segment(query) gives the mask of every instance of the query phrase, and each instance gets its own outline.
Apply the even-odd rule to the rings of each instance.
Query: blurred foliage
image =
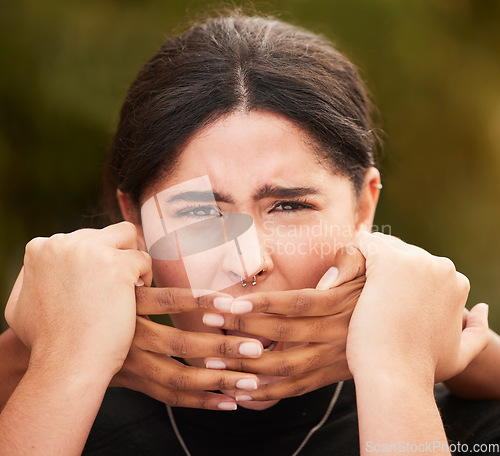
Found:
[[[392,233],[437,254],[450,257],[470,279],[472,287],[469,304],[487,300],[494,329],[500,330],[500,244],[497,238],[500,226],[500,3],[495,0],[270,0],[253,2],[256,9],[329,36],[359,66],[378,106],[386,145],[381,164],[384,186],[376,221],[377,225],[390,225]],[[127,0],[0,0],[0,175],[0,300],[5,303],[22,261],[24,245],[32,237],[73,230],[83,226],[94,226],[101,168],[116,122],[119,108],[127,87],[143,63],[151,56],[170,32],[183,30],[189,21],[203,13],[210,2],[193,1]]]

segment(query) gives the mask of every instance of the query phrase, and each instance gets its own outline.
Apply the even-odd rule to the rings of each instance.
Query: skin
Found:
[[[329,170],[317,160],[302,131],[286,120],[269,112],[236,113],[200,131],[185,148],[173,178],[155,183],[143,200],[165,188],[208,173],[214,189],[231,195],[232,202],[219,202],[221,211],[246,212],[254,218],[267,265],[251,295],[244,296],[241,285],[196,300],[180,287],[185,286],[183,273],[136,251],[146,249],[138,211],[125,194],[118,195],[124,216],[130,223],[41,240],[27,251],[25,281],[20,280],[7,306],[8,322],[22,341],[31,348],[30,367],[1,415],[0,424],[4,445],[24,445],[53,454],[79,454],[110,378],[117,384],[137,389],[174,405],[233,410],[236,396],[248,407],[266,408],[281,398],[297,395],[352,376],[356,384],[362,455],[365,441],[383,442],[439,440],[447,439],[433,398],[433,381],[453,377],[478,356],[489,341],[485,306],[474,307],[462,328],[463,309],[468,291],[468,281],[456,272],[452,263],[389,236],[369,234],[378,195],[379,172],[369,169],[358,200],[348,179]],[[277,253],[278,238],[265,226],[310,226],[321,221],[344,228],[337,237],[317,240],[350,247],[326,256]],[[316,187],[321,191],[307,198],[307,208],[286,204],[274,194],[258,200],[251,195],[266,185]],[[243,328],[249,333],[281,341],[272,353],[245,355],[240,352],[242,343],[260,344],[252,339],[223,335],[222,329]],[[154,313],[171,313],[178,328],[160,327],[142,316]],[[78,430],[78,439],[67,439],[64,432],[47,439],[53,426],[70,431]],[[38,430],[28,442],[19,431],[30,418],[30,427]],[[203,369],[207,360],[222,359],[228,369]],[[74,392],[64,380],[81,374],[85,380]],[[80,421],[70,421],[60,409],[62,403],[67,411],[85,409],[85,414],[69,414]],[[127,310],[110,308],[101,299],[127,304]],[[325,279],[323,274],[333,263],[340,273]],[[153,272],[158,288],[134,287],[142,282],[149,284]],[[187,367],[164,355],[185,357],[192,365]],[[264,385],[264,375],[287,377]],[[305,239],[299,236],[286,236],[297,245]],[[208,315],[222,317],[223,323],[215,325]],[[119,312],[123,320],[117,325],[112,315]],[[49,378],[61,378],[61,383],[52,387]],[[244,312],[235,304],[248,302]],[[226,297],[224,306],[213,298]],[[48,395],[37,395],[41,385]],[[207,393],[221,388],[226,394]],[[126,297],[114,295],[126,289]],[[71,312],[67,312],[67,302],[72,302]],[[295,209],[284,214],[286,206]],[[93,324],[96,314],[100,325]],[[21,412],[30,409],[30,417]]]

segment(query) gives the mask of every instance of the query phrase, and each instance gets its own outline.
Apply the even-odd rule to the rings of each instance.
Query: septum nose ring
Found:
[[[246,287],[247,284],[244,280],[242,276],[240,279],[241,281],[242,287]],[[256,275],[253,276],[252,286],[255,286],[257,282]]]
[[[259,271],[257,275],[261,273],[266,272],[268,268],[267,262],[265,257],[263,257],[264,267]],[[255,286],[257,282],[257,278],[256,275],[253,275],[252,287],[253,286]],[[246,287],[247,283],[245,282],[243,277],[240,277],[242,287]]]

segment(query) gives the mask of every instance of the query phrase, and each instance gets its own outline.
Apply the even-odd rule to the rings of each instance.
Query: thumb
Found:
[[[351,281],[365,273],[366,269],[365,258],[357,247],[350,245],[337,251],[333,265],[330,269],[328,269],[318,283],[315,289],[322,290],[327,290],[338,286],[344,283]]]
[[[486,303],[479,303],[472,308],[467,316],[464,329],[462,333],[460,344],[460,354],[459,363],[464,368],[485,348],[489,341],[488,315],[489,307]]]

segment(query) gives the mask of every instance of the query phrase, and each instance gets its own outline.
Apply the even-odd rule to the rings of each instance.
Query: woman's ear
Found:
[[[355,225],[357,231],[365,230],[371,232],[372,227],[381,187],[380,173],[377,168],[371,167],[366,171],[360,194],[358,200]]]
[[[138,244],[140,250],[147,252],[147,249],[143,232],[140,211],[135,203],[131,200],[130,196],[117,189],[117,197],[118,201],[121,211],[124,220],[128,221],[134,224],[137,230]]]

